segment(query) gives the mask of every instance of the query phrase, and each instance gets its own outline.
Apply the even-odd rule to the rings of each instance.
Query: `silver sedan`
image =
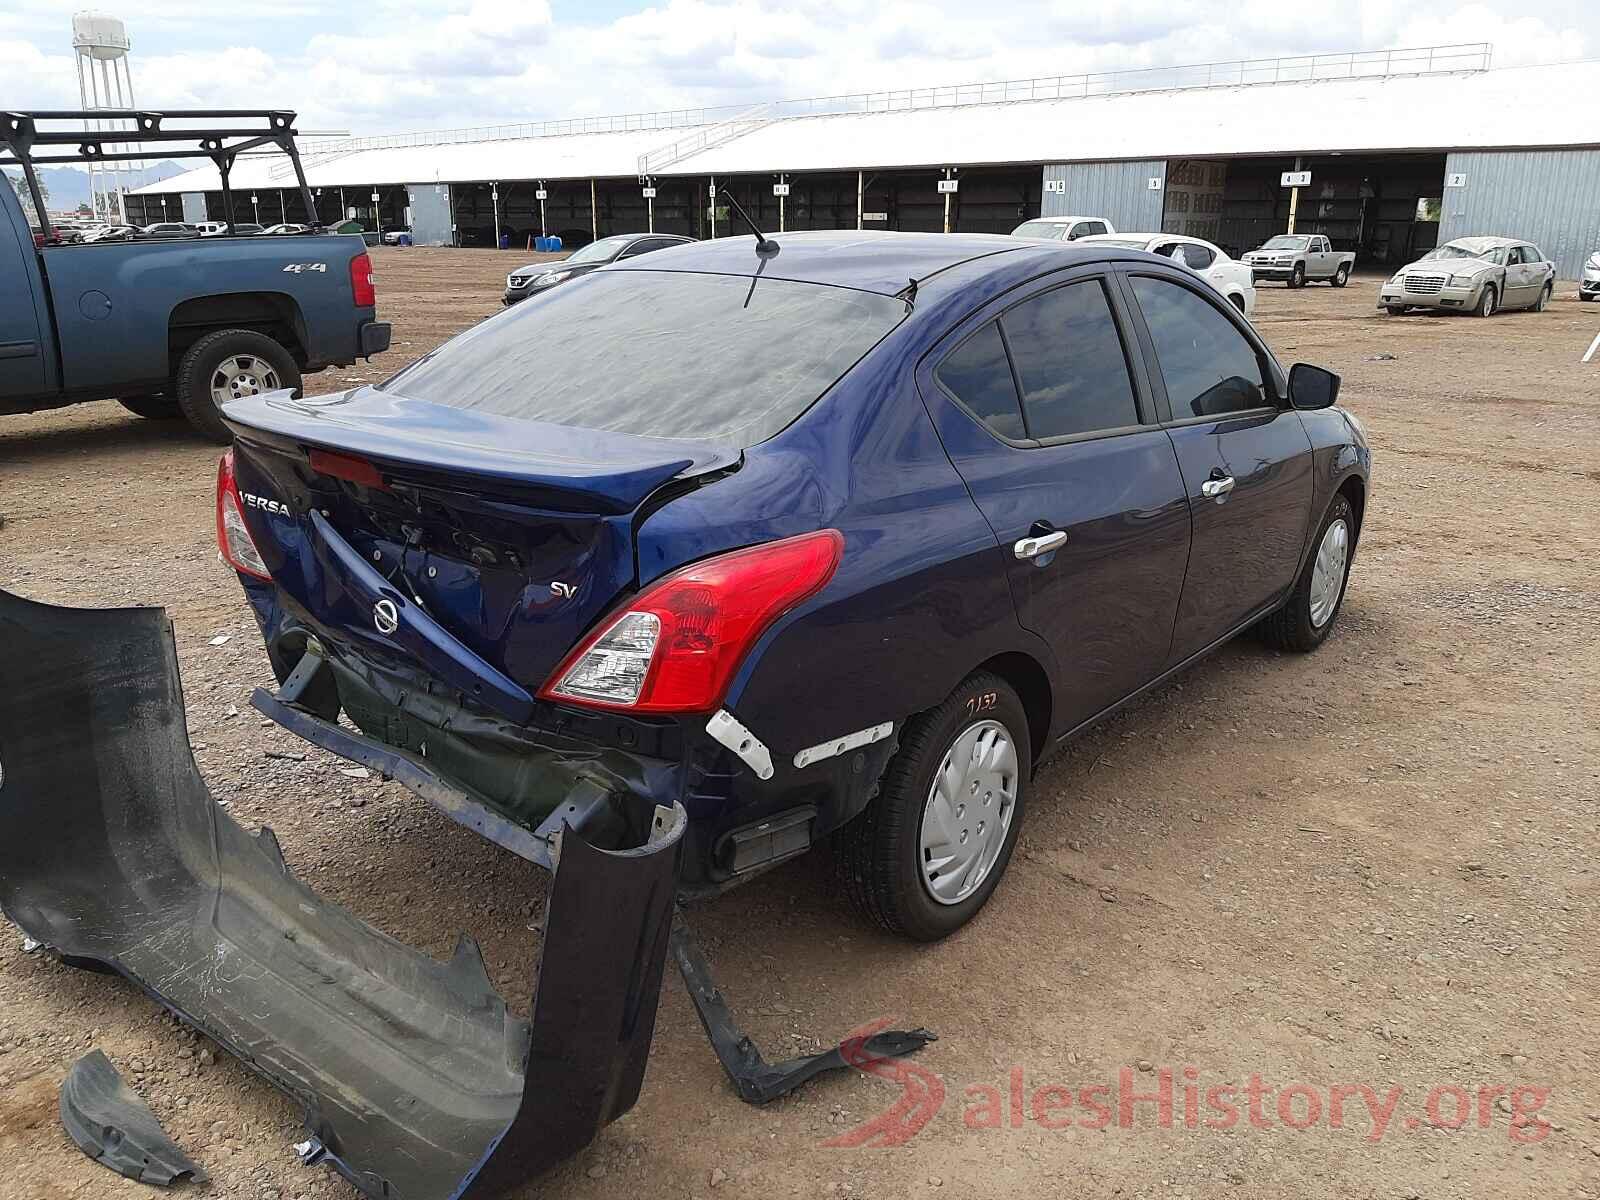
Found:
[[[1416,262],[1404,267],[1382,285],[1378,304],[1391,315],[1399,315],[1412,308],[1466,311],[1485,318],[1502,308],[1529,308],[1542,312],[1553,294],[1554,266],[1535,245],[1519,240],[1499,237],[1465,237],[1441,245]]]

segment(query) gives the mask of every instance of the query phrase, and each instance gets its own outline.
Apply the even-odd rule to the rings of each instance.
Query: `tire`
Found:
[[[1486,284],[1482,291],[1478,302],[1472,310],[1473,315],[1480,318],[1487,318],[1493,315],[1497,310],[1497,291],[1492,284]]]
[[[1246,315],[1246,306],[1244,297],[1240,294],[1229,294],[1228,299],[1241,315]]]
[[[1350,273],[1350,269],[1348,265],[1341,265],[1336,271],[1330,281],[1332,287],[1337,288],[1341,288],[1345,287],[1348,281]]]
[[[863,916],[908,939],[927,942],[944,938],[970,921],[990,898],[1008,866],[1024,816],[1031,779],[1032,755],[1026,713],[1014,690],[995,674],[981,672],[969,678],[939,706],[910,720],[903,731],[898,750],[885,773],[880,790],[864,812],[838,832],[835,859],[840,885]],[[974,855],[978,880],[967,881],[973,890],[963,895],[959,863],[936,884],[925,875],[924,822],[930,816],[935,775],[948,765],[960,776],[960,764],[949,761],[958,746],[971,739],[975,729],[980,743],[998,730],[1010,744],[1010,784],[1013,795],[1007,816],[984,817],[984,813],[1003,811],[986,797],[1003,789],[992,776],[956,785],[968,798],[946,821],[964,831],[965,846],[982,839],[981,826],[998,819],[1007,823],[989,830],[998,840]],[[935,899],[934,886],[947,888],[945,900]],[[980,791],[968,791],[975,781]]]
[[[1539,298],[1532,307],[1532,311],[1542,313],[1546,310],[1552,297],[1553,291],[1553,284],[1547,284],[1541,292]]]
[[[1580,300],[1583,302],[1594,302],[1600,299],[1600,294],[1580,294]]]
[[[1385,307],[1385,312],[1392,317],[1396,317],[1404,315],[1408,310],[1407,306],[1399,305],[1390,305]]]
[[[1270,646],[1283,651],[1308,652],[1320,646],[1330,633],[1341,609],[1355,548],[1357,532],[1352,505],[1342,493],[1335,497],[1318,531],[1312,551],[1289,597],[1282,607],[1266,617],[1256,626],[1257,635]],[[1329,605],[1325,593],[1314,593],[1314,584],[1324,548],[1335,526],[1342,521],[1344,527],[1343,560],[1338,572],[1338,588]]]
[[[152,420],[180,419],[184,415],[175,398],[160,394],[120,398],[117,402],[131,413],[141,418]]]
[[[1306,283],[1306,273],[1304,263],[1296,263],[1293,268],[1290,279],[1288,281],[1288,288],[1295,289],[1303,288]]]
[[[223,329],[202,336],[182,356],[176,374],[177,403],[192,426],[206,438],[223,445],[231,441],[231,433],[222,420],[214,390],[225,395],[242,396],[281,387],[294,389],[298,396],[301,380],[300,370],[288,350],[268,336],[251,330]],[[239,381],[231,386],[216,377],[234,359]]]

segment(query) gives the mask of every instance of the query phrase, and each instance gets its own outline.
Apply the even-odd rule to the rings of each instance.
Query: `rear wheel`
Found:
[[[1356,529],[1353,509],[1348,499],[1341,493],[1333,501],[1319,530],[1314,548],[1289,598],[1282,607],[1262,620],[1257,627],[1257,633],[1266,643],[1280,650],[1306,652],[1316,649],[1327,637],[1341,608],[1355,543]]]
[[[1486,285],[1483,290],[1477,303],[1472,311],[1476,317],[1485,318],[1492,316],[1497,309],[1497,293],[1494,285]]]
[[[1306,282],[1306,273],[1304,263],[1296,263],[1293,268],[1290,278],[1288,282],[1288,286],[1295,289],[1304,287]]]
[[[1332,286],[1336,288],[1341,288],[1345,287],[1348,281],[1350,273],[1350,267],[1347,265],[1341,265],[1336,271],[1334,275],[1330,281]]]
[[[160,394],[153,394],[121,398],[118,402],[128,411],[141,418],[153,420],[178,419],[184,416],[175,398]]]
[[[893,932],[921,942],[942,939],[969,921],[991,897],[1008,865],[1022,822],[1031,775],[1031,745],[1026,714],[1013,688],[992,673],[971,676],[942,705],[909,721],[877,795],[865,811],[839,832],[836,858],[842,887],[862,914]]]
[[[232,400],[284,388],[299,390],[301,379],[300,370],[288,350],[268,336],[251,330],[229,329],[211,332],[195,342],[181,358],[176,374],[178,404],[191,424],[207,438],[225,445],[232,437],[220,414],[220,406]]]

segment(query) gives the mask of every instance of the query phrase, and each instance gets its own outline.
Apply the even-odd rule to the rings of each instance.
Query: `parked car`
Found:
[[[86,233],[83,239],[84,243],[93,243],[130,240],[139,234],[138,227],[127,224],[113,223],[100,226]]]
[[[1172,234],[1119,233],[1103,235],[1092,235],[1082,239],[1085,243],[1119,246],[1129,249],[1144,251],[1173,259],[1201,276],[1248,318],[1253,316],[1256,300],[1256,291],[1250,269],[1230,257],[1218,246],[1202,239]]]
[[[1326,282],[1335,287],[1344,287],[1347,283],[1356,258],[1354,252],[1333,250],[1328,238],[1323,235],[1284,234],[1271,237],[1259,248],[1244,255],[1243,260],[1250,268],[1256,281],[1266,279],[1286,282],[1290,288],[1304,287],[1307,282]]]
[[[294,223],[279,223],[267,227],[259,232],[265,235],[276,236],[304,234],[314,232],[309,225]]]
[[[585,275],[613,262],[630,259],[670,247],[691,243],[694,239],[678,235],[644,233],[616,235],[596,240],[562,260],[527,266],[508,275],[502,302],[508,306],[571,279]]]
[[[399,245],[402,238],[407,238],[411,236],[411,230],[407,228],[385,229],[380,237],[384,245]]]
[[[142,418],[183,418],[207,437],[229,440],[218,406],[242,395],[299,388],[303,375],[387,350],[391,327],[377,320],[371,262],[358,238],[201,239],[186,225],[152,225],[137,239],[65,245],[31,230],[30,220],[11,187],[0,190],[0,413],[24,413],[111,398]],[[0,144],[33,176],[29,142],[7,138],[8,124],[0,121]],[[69,119],[55,114],[21,114],[18,124]],[[268,122],[282,114],[262,111],[257,120]]]
[[[264,232],[264,227],[258,223],[250,222],[237,222],[232,224],[222,223],[214,223],[216,227],[211,232],[203,232],[201,236],[206,237],[241,236],[251,236],[260,234]]]
[[[944,937],[981,909],[1008,865],[1040,756],[1247,628],[1286,650],[1312,651],[1335,625],[1366,502],[1369,455],[1359,423],[1335,407],[1339,377],[1303,363],[1285,373],[1249,322],[1186,267],[1116,247],[970,235],[847,233],[776,234],[777,257],[733,236],[609,264],[584,282],[485,320],[382,383],[308,401],[258,395],[224,407],[236,439],[218,474],[219,547],[243,584],[284,692],[255,703],[304,738],[389,772],[468,825],[528,857],[531,832],[559,809],[579,828],[595,797],[619,790],[687,807],[683,886],[692,892],[735,884],[839,831],[842,885],[869,915],[913,939]]]
[[[184,223],[174,222],[161,222],[147,225],[139,230],[138,236],[147,239],[161,239],[184,238],[197,236],[198,232],[195,227]]]
[[[1600,251],[1589,257],[1584,266],[1580,283],[1579,295],[1582,301],[1592,302],[1600,299]]]
[[[1503,308],[1529,308],[1542,312],[1553,295],[1555,267],[1536,246],[1520,240],[1501,237],[1469,237],[1456,239],[1432,250],[1421,259],[1402,268],[1380,288],[1379,306],[1395,316],[1417,307],[1471,312],[1484,318]]]
[[[1011,236],[1043,240],[1070,241],[1089,236],[1118,232],[1108,219],[1097,217],[1066,216],[1062,217],[1041,217],[1024,222],[1013,230]]]

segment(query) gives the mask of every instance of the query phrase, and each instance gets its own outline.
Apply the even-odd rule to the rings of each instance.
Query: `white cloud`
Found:
[[[710,105],[744,105],[768,99],[1350,49],[1489,40],[1498,65],[1567,59],[1600,52],[1600,5],[1591,0],[1453,0],[1427,11],[1407,0],[1338,0],[1313,14],[1278,0],[1128,0],[1104,7],[1054,0],[1011,0],[975,6],[970,0],[889,0],[868,10],[839,0],[663,0],[610,21],[560,22],[544,0],[378,0],[357,12],[319,8],[310,0],[245,0],[221,22],[211,2],[172,0],[128,20],[134,43],[134,80],[141,104],[297,108],[302,126],[372,133]],[[67,32],[72,2],[12,0],[0,18],[0,71],[10,103],[32,108],[73,104],[78,96]]]

